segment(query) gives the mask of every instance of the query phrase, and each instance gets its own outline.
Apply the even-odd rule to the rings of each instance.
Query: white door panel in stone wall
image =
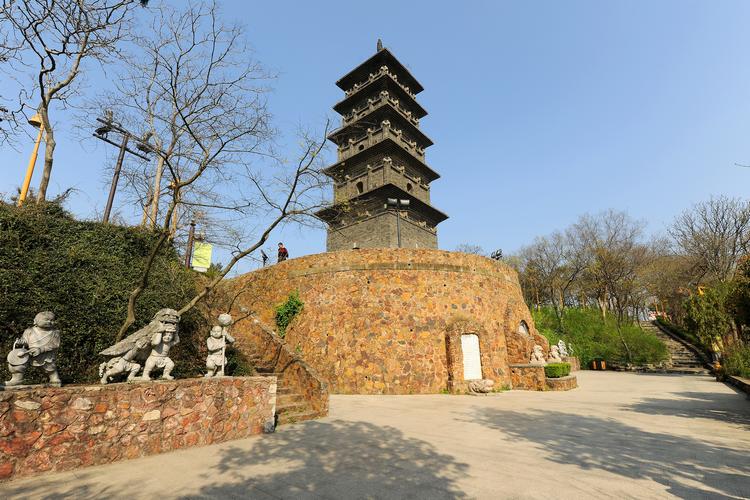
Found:
[[[482,379],[481,361],[478,337],[476,334],[465,334],[461,336],[461,344],[463,355],[464,380],[471,380]]]

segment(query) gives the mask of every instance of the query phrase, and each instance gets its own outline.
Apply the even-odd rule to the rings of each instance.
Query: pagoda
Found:
[[[418,248],[437,248],[437,225],[448,217],[430,204],[430,183],[440,176],[425,163],[425,149],[434,143],[419,129],[419,120],[428,114],[416,100],[416,95],[424,89],[399,60],[378,40],[376,53],[336,82],[346,96],[332,108],[343,117],[341,126],[327,137],[337,146],[337,162],[324,170],[334,183],[334,204],[316,214],[328,224],[327,251],[335,251],[356,248],[391,247]]]

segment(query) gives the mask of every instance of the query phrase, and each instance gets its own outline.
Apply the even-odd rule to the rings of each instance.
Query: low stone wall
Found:
[[[188,447],[206,445],[273,431],[276,396],[276,377],[224,377],[136,383],[125,383],[102,386],[76,386],[0,391],[0,481],[49,471],[61,471],[155,454]]]
[[[577,380],[576,376],[570,375],[569,376],[557,378],[546,378],[546,385],[547,389],[554,391],[565,391],[573,389],[577,387]]]
[[[544,391],[546,388],[544,366],[527,364],[510,364],[512,389]]]
[[[563,361],[569,363],[571,367],[571,372],[578,371],[580,370],[580,363],[579,358],[578,358],[574,356],[570,356],[563,358]]]
[[[728,376],[722,380],[725,382],[733,386],[746,393],[749,400],[750,398],[750,379],[736,376]]]

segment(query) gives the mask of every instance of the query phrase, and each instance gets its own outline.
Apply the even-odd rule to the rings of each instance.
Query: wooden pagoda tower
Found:
[[[440,176],[425,163],[425,149],[434,143],[419,129],[419,120],[428,114],[416,100],[416,95],[424,89],[398,59],[378,39],[377,52],[335,83],[345,92],[345,98],[332,108],[343,117],[341,126],[327,137],[339,148],[337,162],[323,170],[334,182],[333,205],[317,213],[328,224],[327,251],[334,251],[355,248],[390,247],[419,248],[437,248],[437,225],[448,217],[430,204],[430,183]]]

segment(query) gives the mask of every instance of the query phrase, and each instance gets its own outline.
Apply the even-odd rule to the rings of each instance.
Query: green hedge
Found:
[[[57,203],[27,204],[20,208],[0,202],[0,355],[0,376],[9,377],[4,359],[15,339],[31,326],[36,313],[49,309],[56,314],[62,337],[61,347],[58,354],[58,369],[64,383],[96,382],[98,365],[103,360],[97,353],[112,344],[116,333],[125,317],[128,295],[137,282],[147,256],[157,236],[143,229],[76,220]],[[195,294],[197,274],[184,268],[174,248],[168,245],[157,258],[150,283],[136,304],[137,320],[131,332],[147,323],[158,309],[165,307],[179,309]],[[199,375],[205,368],[205,340],[209,328],[197,312],[189,312],[181,320],[181,343],[174,349],[175,375],[181,377]],[[28,382],[39,382],[44,378],[38,369],[29,369],[27,375]]]
[[[570,375],[571,367],[570,363],[551,363],[544,366],[545,372],[545,376],[548,378],[557,378],[564,377]]]
[[[563,333],[557,329],[557,322],[554,312],[550,307],[531,311],[538,330],[547,338],[551,345],[556,344],[561,339],[573,346],[573,355],[579,358],[582,367],[590,367],[592,359],[600,358],[610,362],[627,363],[627,355],[617,330],[616,322],[613,317],[602,318],[600,310],[587,308],[566,308],[563,319]],[[636,324],[622,324],[621,330],[632,354],[631,364],[654,364],[668,359],[668,351],[663,342],[653,335],[643,330]]]

